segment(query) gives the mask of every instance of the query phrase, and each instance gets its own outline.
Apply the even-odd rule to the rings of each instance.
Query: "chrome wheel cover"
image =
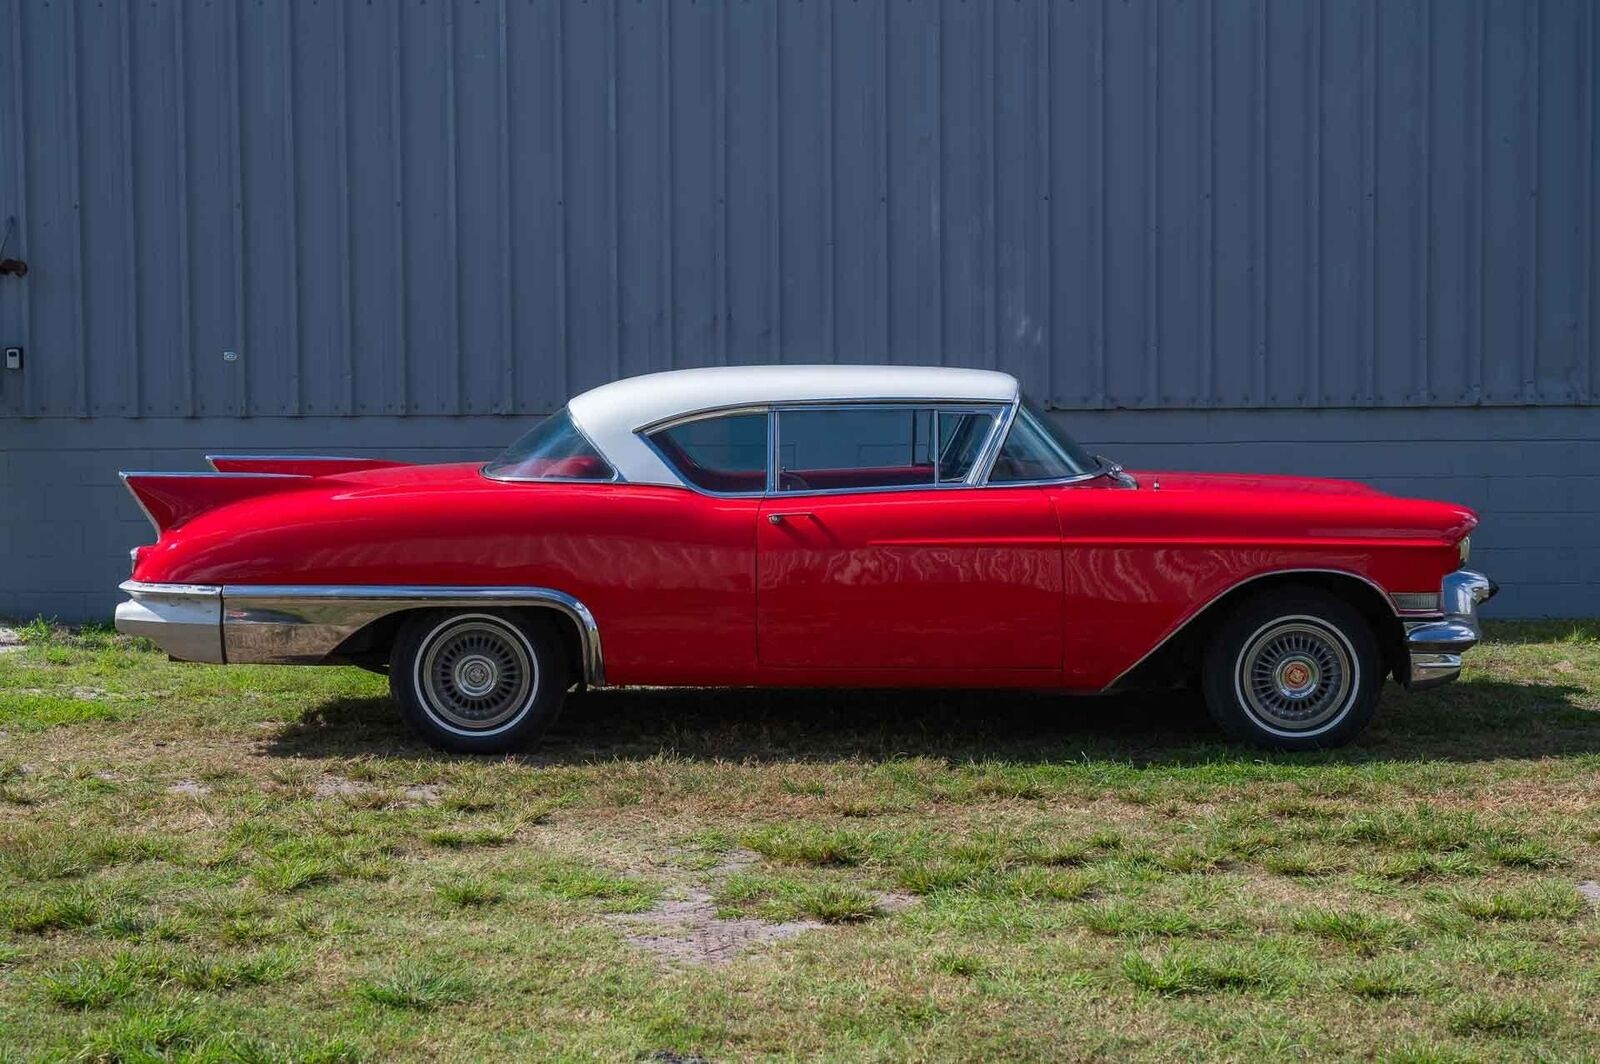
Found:
[[[488,615],[471,615],[448,618],[424,638],[416,660],[415,683],[424,706],[440,725],[461,734],[483,735],[510,726],[531,706],[538,684],[538,666],[533,650],[524,634],[503,619]]]
[[[1282,617],[1262,626],[1247,640],[1235,663],[1235,690],[1243,707],[1263,728],[1277,735],[1309,736],[1333,727],[1354,702],[1359,682],[1359,668],[1354,648],[1340,631],[1316,617]]]

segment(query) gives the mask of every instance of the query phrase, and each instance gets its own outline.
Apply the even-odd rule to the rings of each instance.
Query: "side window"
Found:
[[[766,487],[767,413],[734,414],[693,420],[653,432],[646,437],[685,480],[704,490],[722,493],[761,493]]]
[[[784,410],[778,411],[778,491],[841,490],[928,486],[964,481],[982,450],[996,415],[982,411],[939,410],[906,406]]]

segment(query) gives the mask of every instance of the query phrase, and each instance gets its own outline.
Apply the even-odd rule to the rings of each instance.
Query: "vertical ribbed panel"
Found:
[[[79,4],[0,0],[0,219],[19,219],[8,255],[29,261],[28,278],[0,278],[0,341],[27,347],[26,370],[0,374],[0,416],[469,415],[540,412],[617,375],[724,362],[880,361],[998,366],[1063,407],[1336,407],[1594,403],[1599,400],[1600,204],[1600,15],[1590,0],[773,0],[767,3],[582,0],[332,3],[302,0]]]

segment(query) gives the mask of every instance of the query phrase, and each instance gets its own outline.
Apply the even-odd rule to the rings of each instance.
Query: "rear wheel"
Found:
[[[543,618],[498,613],[433,611],[412,617],[400,630],[391,652],[389,674],[391,691],[407,723],[427,742],[442,749],[471,753],[502,753],[521,749],[532,743],[557,716],[567,687],[567,669],[560,637]]]
[[[1383,677],[1380,649],[1370,626],[1358,611],[1338,598],[1314,589],[1298,589],[1269,593],[1247,603],[1225,622],[1208,647],[1201,674],[1208,709],[1218,725],[1232,736],[1262,746],[1284,750],[1306,750],[1339,746],[1351,741],[1367,726],[1375,712]]]

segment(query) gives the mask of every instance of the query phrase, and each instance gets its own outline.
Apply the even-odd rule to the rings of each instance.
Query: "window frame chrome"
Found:
[[[825,399],[798,399],[753,403],[735,403],[676,414],[636,427],[632,433],[659,458],[683,488],[711,498],[802,497],[812,495],[867,494],[971,488],[1012,488],[1069,485],[1091,481],[1109,474],[1106,468],[1063,477],[1023,481],[993,482],[991,476],[1001,450],[1023,408],[1020,393],[1009,400],[966,399],[947,397],[924,397],[916,398],[871,396]],[[877,487],[780,491],[778,485],[778,412],[794,409],[848,409],[861,407],[878,408],[925,407],[993,413],[994,419],[988,438],[966,479],[922,485],[888,485]],[[761,490],[741,492],[719,492],[692,484],[649,436],[654,433],[686,423],[742,413],[766,413],[768,420],[767,462],[765,487]]]

